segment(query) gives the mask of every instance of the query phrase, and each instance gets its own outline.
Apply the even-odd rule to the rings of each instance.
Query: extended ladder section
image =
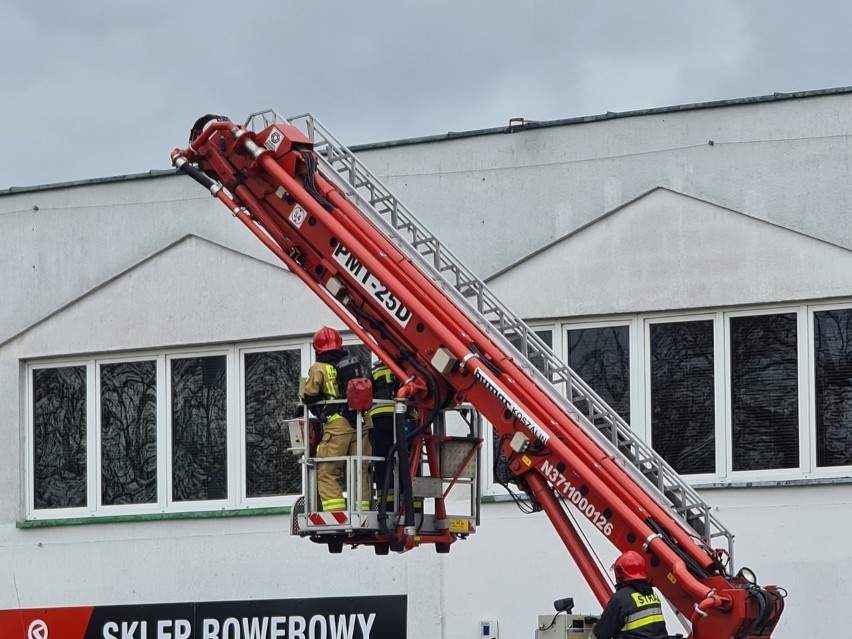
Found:
[[[189,148],[172,151],[173,164],[208,189],[219,200],[360,338],[402,383],[394,399],[394,444],[389,451],[378,503],[365,493],[363,480],[377,460],[357,455],[333,461],[323,455],[302,455],[307,469],[325,464],[319,492],[329,496],[340,488],[327,480],[346,463],[362,485],[347,483],[346,496],[314,498],[308,473],[304,508],[293,531],[330,547],[367,545],[400,552],[429,543],[440,553],[475,530],[479,512],[473,508],[463,517],[451,516],[449,491],[468,480],[470,504],[476,506],[476,475],[466,474],[482,441],[477,428],[462,437],[442,432],[440,412],[468,403],[493,426],[512,478],[529,497],[531,506],[543,510],[601,604],[611,596],[611,586],[573,515],[577,512],[617,548],[647,553],[649,577],[679,613],[690,616],[696,638],[769,639],[783,608],[783,591],[775,586],[761,588],[748,570],[733,575],[728,558],[733,536],[711,515],[709,506],[653,450],[633,435],[628,425],[521,320],[513,314],[337,140],[309,115],[286,119],[271,111],[251,115],[245,127],[213,114],[201,117],[191,131]],[[394,495],[404,502],[388,511],[390,468],[395,472]],[[350,521],[341,522],[337,502],[349,501]],[[410,432],[404,423],[410,407],[417,411]],[[721,538],[728,549],[713,547]],[[352,509],[359,492],[361,505]]]
[[[284,118],[271,109],[250,115],[245,126],[256,133],[278,122],[298,126],[311,140],[322,164],[324,177],[333,180],[340,191],[413,262],[456,304],[467,309],[469,314],[494,342],[513,355],[518,365],[589,434],[605,449],[610,451],[639,484],[663,506],[710,546],[723,545],[728,551],[733,569],[733,535],[712,513],[710,507],[659,454],[634,434],[629,425],[547,346],[541,338],[494,295],[483,281],[472,272],[374,175],[356,157],[310,114]]]

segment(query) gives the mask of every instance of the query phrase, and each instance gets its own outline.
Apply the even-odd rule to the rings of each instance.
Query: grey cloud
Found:
[[[522,3],[503,0],[433,1],[367,0],[360,2],[242,1],[111,3],[83,0],[73,3],[0,1],[0,67],[4,80],[0,112],[7,125],[0,151],[0,188],[108,176],[168,167],[168,151],[185,142],[188,127],[201,112],[222,112],[238,120],[253,111],[273,107],[286,114],[313,112],[348,145],[499,126],[515,115],[544,120],[616,111],[850,84],[847,63],[852,45],[844,32],[852,10],[839,0],[818,3],[819,11],[796,0],[741,2],[737,0],[644,2],[607,0],[590,3],[549,0]]]

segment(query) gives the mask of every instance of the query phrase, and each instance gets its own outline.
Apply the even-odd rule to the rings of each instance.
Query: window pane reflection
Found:
[[[301,370],[301,355],[299,350],[250,353],[245,354],[245,389],[246,495],[250,497],[296,494],[301,492],[301,468],[293,454],[288,450],[291,445],[287,420],[297,416],[299,378]]]
[[[630,423],[629,328],[627,325],[568,330],[568,365],[611,407],[627,422]],[[585,407],[577,406],[584,412]]]
[[[102,503],[106,505],[155,503],[157,499],[156,390],[156,361],[140,361],[102,365],[100,369],[101,381],[101,443]]]
[[[715,471],[715,402],[714,391],[713,320],[654,323],[650,326],[651,416],[652,443],[654,448],[680,474],[708,473]]]
[[[226,355],[171,360],[172,402],[173,482],[173,500],[178,501],[223,499],[227,497],[226,416]]]
[[[815,385],[817,465],[823,467],[852,465],[852,309],[814,312]]]
[[[38,509],[82,507],[87,506],[87,484],[86,409],[87,403],[86,366],[55,367],[33,370],[34,486],[34,507]]]
[[[362,344],[347,344],[342,348],[357,359],[361,366],[362,373],[369,378],[371,374],[372,361],[373,357],[372,351],[366,346]]]
[[[798,375],[796,313],[730,318],[731,348],[731,395],[733,454],[733,471],[799,467],[798,422]]]
[[[539,372],[544,373],[544,359],[542,355],[536,352],[531,354],[529,344],[524,344],[521,335],[514,331],[510,331],[505,334],[511,344],[530,360],[530,362]],[[548,348],[552,348],[552,330],[537,330],[533,333],[543,341]]]

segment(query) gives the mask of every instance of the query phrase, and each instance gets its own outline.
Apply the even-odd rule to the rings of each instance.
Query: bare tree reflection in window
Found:
[[[40,509],[83,507],[87,505],[87,482],[86,413],[86,366],[69,366],[34,370],[32,383],[33,397],[34,507]]]
[[[246,449],[246,488],[248,497],[301,494],[301,468],[293,454],[288,450],[291,445],[286,421],[297,415],[299,378],[301,369],[301,355],[299,350],[248,353],[244,356],[245,368],[245,427]]]
[[[817,456],[817,465],[821,467],[852,465],[852,309],[814,312],[815,387]]]
[[[102,503],[106,505],[155,503],[157,499],[156,392],[156,361],[138,361],[102,365],[100,370],[101,380],[101,445]]]
[[[524,344],[523,333],[512,329],[507,329],[504,333],[504,335],[512,345],[521,352],[521,354],[528,358],[533,367],[543,374],[545,373],[544,366],[544,356],[528,343]],[[534,334],[543,341],[548,348],[552,348],[552,331],[547,329],[535,330]]]
[[[622,419],[630,423],[629,326],[620,326],[598,327],[568,330],[568,364]],[[584,411],[588,408],[577,403],[578,409]]]
[[[369,378],[371,373],[371,363],[373,358],[372,351],[366,346],[362,344],[349,344],[342,347],[351,355],[355,356],[361,365],[363,373]]]
[[[175,501],[227,499],[227,472],[226,357],[222,355],[171,360],[172,401],[173,483],[172,493]]]
[[[731,318],[731,405],[733,448],[733,471],[799,467],[798,422],[798,375],[796,313]]]
[[[715,471],[715,417],[713,320],[654,323],[650,326],[652,446],[680,474],[708,473]]]

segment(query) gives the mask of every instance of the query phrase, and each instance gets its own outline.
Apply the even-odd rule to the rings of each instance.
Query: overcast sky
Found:
[[[285,116],[311,112],[347,145],[502,126],[513,116],[541,120],[852,85],[852,3],[848,0],[670,0],[513,0],[365,0],[239,1],[0,0],[0,123],[0,189],[168,169],[171,148],[185,145],[189,127],[199,115],[214,111],[241,122],[251,112],[273,107]]]

